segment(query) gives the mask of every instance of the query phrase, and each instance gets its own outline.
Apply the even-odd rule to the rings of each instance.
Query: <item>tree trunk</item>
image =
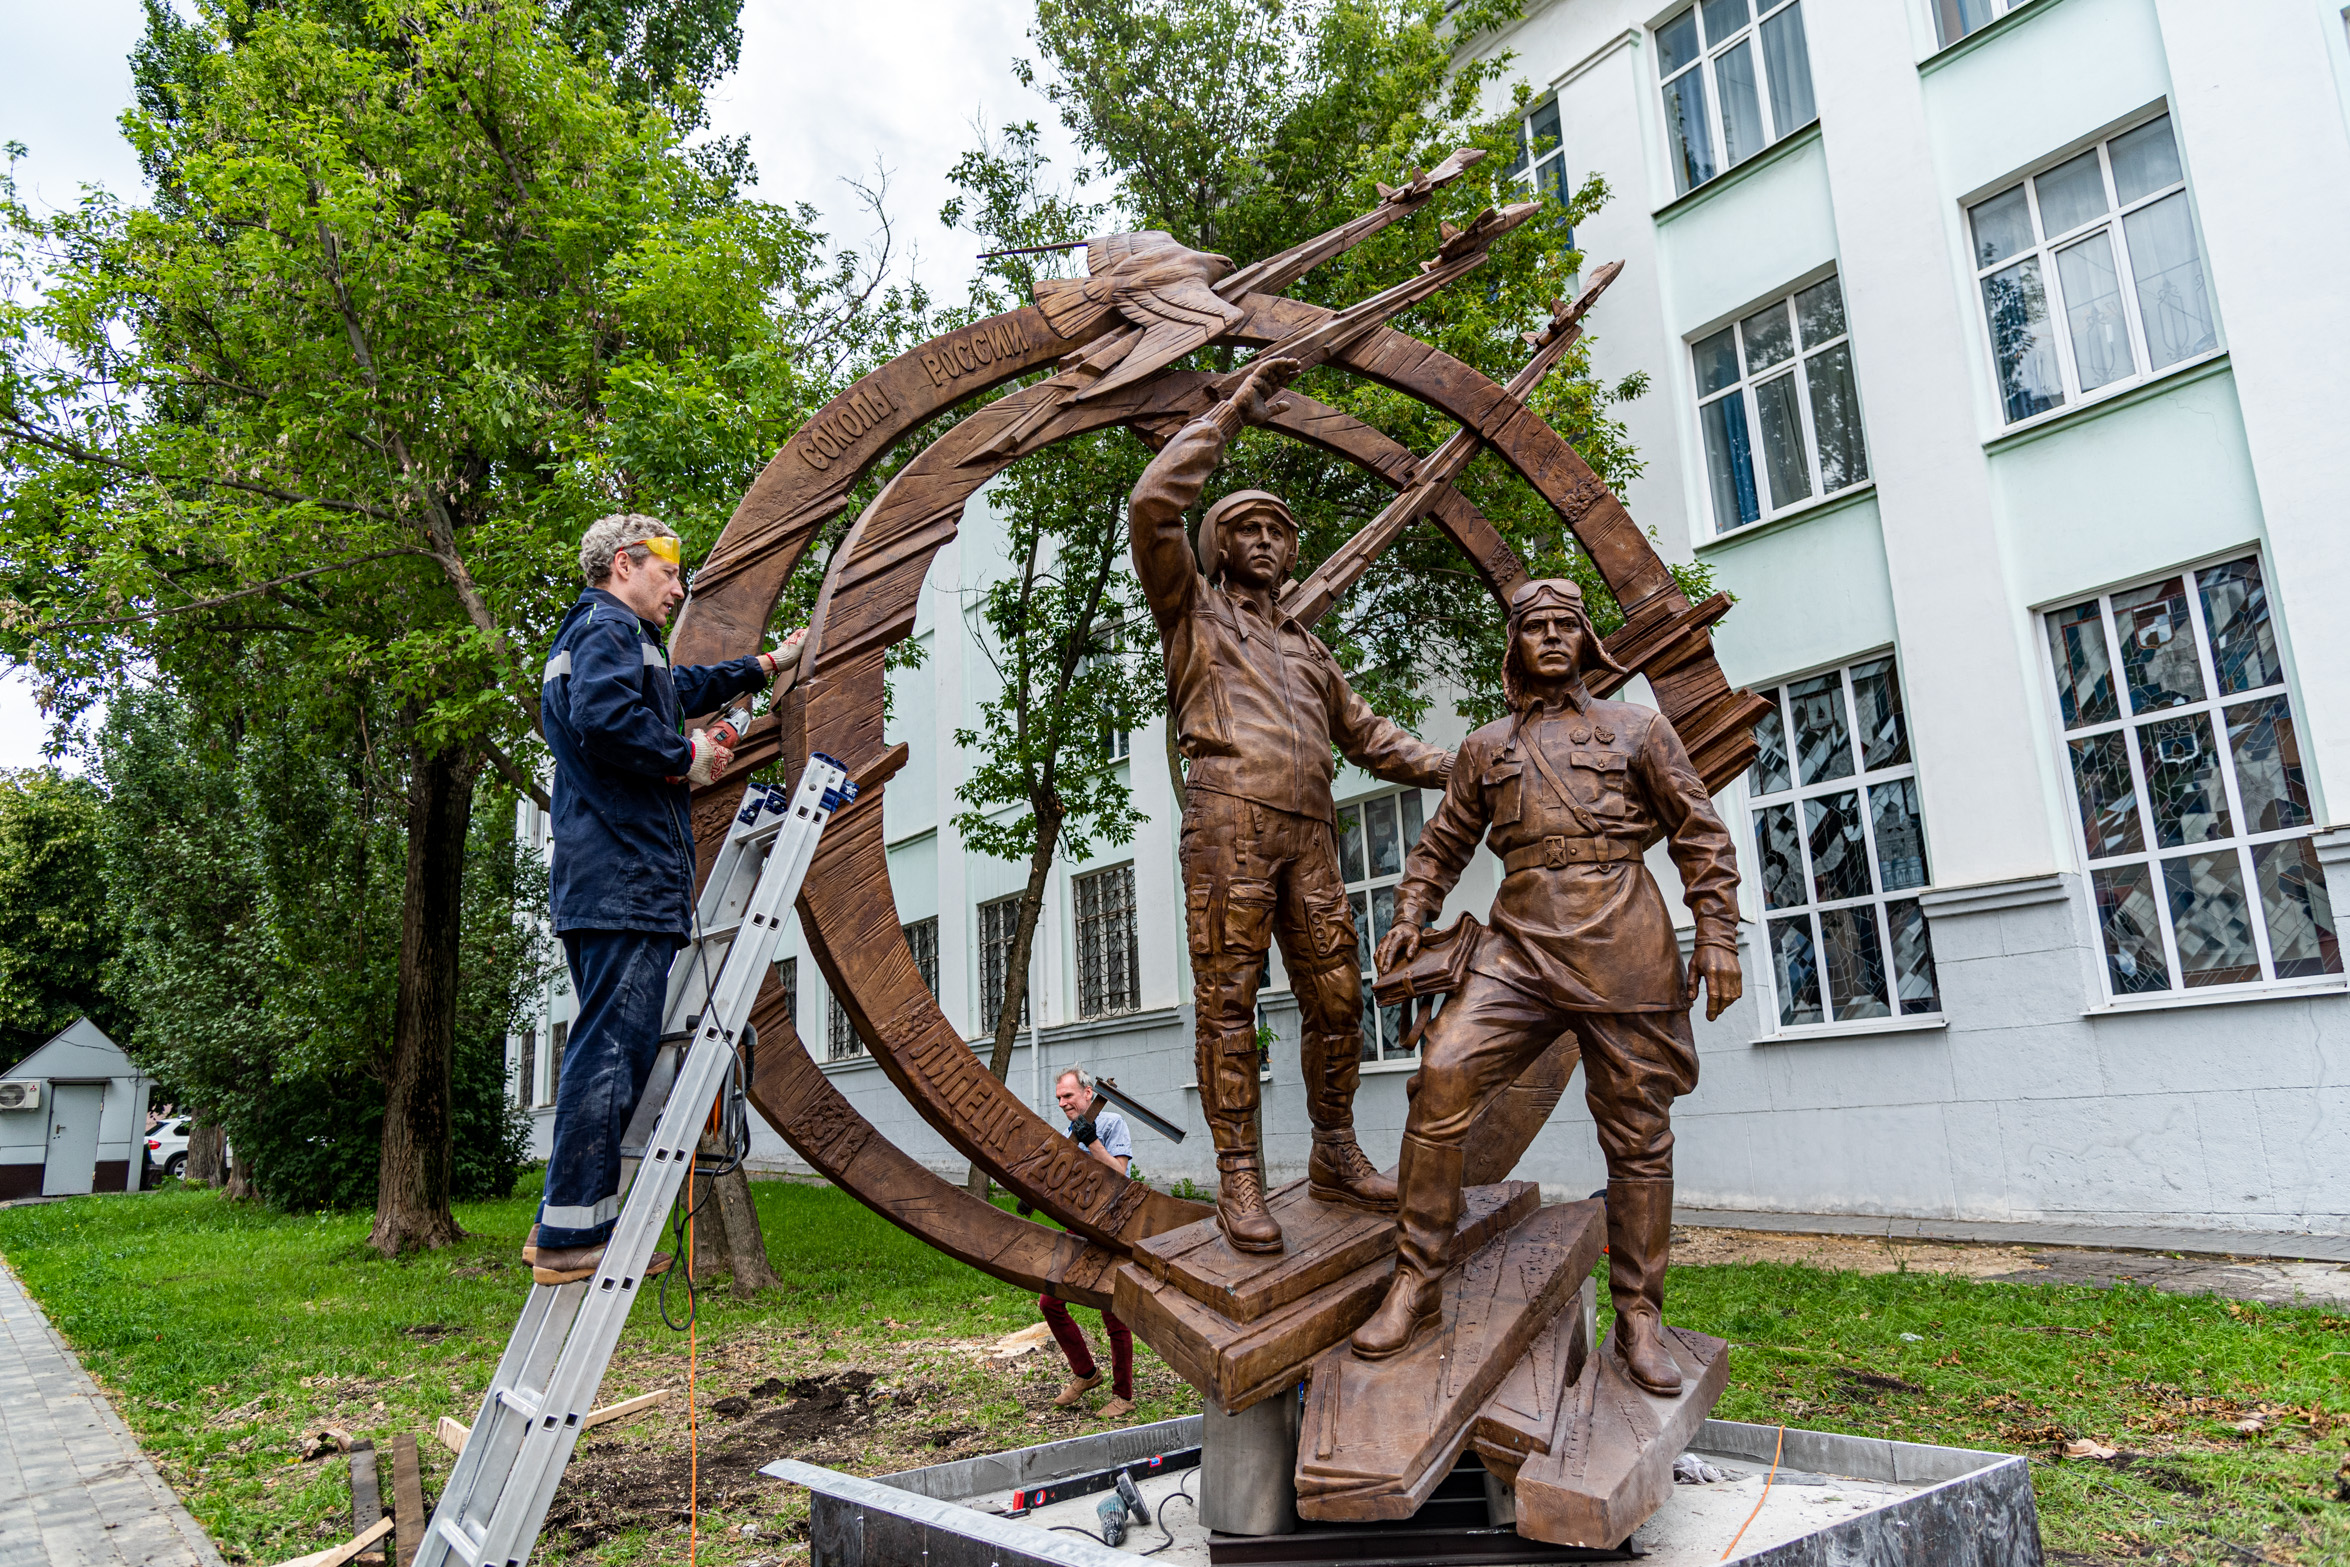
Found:
[[[222,1184],[226,1179],[225,1134],[219,1125],[206,1122],[199,1122],[191,1126],[182,1178],[189,1184],[216,1186]]]
[[[431,751],[412,745],[405,878],[393,1040],[380,1162],[376,1216],[369,1244],[387,1256],[448,1245],[464,1237],[451,1210],[451,1078],[458,989],[462,891],[467,833],[479,762],[456,748]]]
[[[782,1281],[770,1263],[745,1170],[738,1168],[716,1181],[716,1201],[711,1208],[724,1214],[726,1257],[731,1274],[733,1294],[746,1298],[763,1289],[782,1289]]]
[[[232,1201],[252,1201],[259,1197],[253,1178],[251,1162],[246,1158],[234,1156],[227,1158],[226,1194]]]
[[[1007,958],[1003,1002],[995,1027],[990,1064],[991,1073],[999,1083],[1007,1080],[1024,1001],[1028,998],[1028,977],[1034,939],[1063,816],[1056,799],[1049,808],[1036,808],[1038,836],[1031,858],[1030,875],[1022,896],[1012,949]],[[991,1183],[984,1168],[974,1161],[967,1179],[967,1191],[984,1202]]]
[[[726,1228],[726,1215],[712,1188],[712,1180],[697,1170],[690,1175],[688,1199],[692,1212],[692,1275],[698,1287],[730,1270]]]

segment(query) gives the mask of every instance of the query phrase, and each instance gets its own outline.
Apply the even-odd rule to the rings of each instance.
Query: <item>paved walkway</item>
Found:
[[[0,1567],[97,1567],[222,1567],[222,1559],[204,1532],[161,1479],[115,1411],[7,1267],[0,1263]]]
[[[2298,1234],[2268,1231],[2106,1226],[2045,1221],[1973,1221],[1825,1214],[1776,1213],[1675,1207],[1675,1223],[1702,1227],[1911,1240],[1935,1240],[2031,1247],[2053,1246],[2235,1258],[2262,1258],[2350,1264],[2350,1235]]]

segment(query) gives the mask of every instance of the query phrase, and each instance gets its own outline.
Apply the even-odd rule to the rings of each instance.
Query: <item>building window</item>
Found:
[[[934,917],[911,923],[902,927],[909,951],[926,987],[935,1000],[940,997],[938,920]]]
[[[1562,211],[1557,220],[1564,224],[1563,210],[1570,196],[1566,185],[1560,107],[1555,97],[1534,108],[1521,122],[1518,149],[1507,172],[1522,181],[1537,198],[1547,197],[1558,203]],[[1564,243],[1571,248],[1573,241],[1570,228]]]
[[[783,993],[785,1015],[795,1033],[799,1030],[799,997],[797,957],[779,959],[775,964],[778,982]]]
[[[1128,864],[1073,878],[1072,887],[1077,960],[1079,1016],[1093,1018],[1134,1011],[1139,1008],[1138,945],[1133,865]]]
[[[1665,117],[1677,189],[1684,194],[1816,119],[1801,5],[1787,0],[1701,0],[1655,29]]]
[[[1727,532],[1865,481],[1868,470],[1845,314],[1838,279],[1832,276],[1743,317],[1693,345],[1693,359],[1716,532]]]
[[[1890,655],[1758,693],[1773,707],[1753,731],[1760,749],[1747,777],[1778,1024],[1784,1028],[1936,1014],[1941,1010],[1928,924],[1915,891],[1930,885],[1920,803],[1895,661]]]
[[[557,1099],[564,1052],[568,1044],[569,1022],[557,1022],[551,1026],[550,1034],[546,1097],[540,1103],[551,1106]]]
[[[1111,762],[1129,759],[1131,754],[1131,734],[1128,730],[1105,724],[1102,731],[1104,756]]]
[[[2061,727],[2113,996],[2313,978],[2343,972],[2325,881],[2313,844],[2314,816],[2259,561],[2248,557],[2070,605],[2046,616]]]
[[[2030,0],[1932,0],[1940,43],[1946,47],[1979,30],[2000,17],[2020,8]]]
[[[1346,883],[1358,937],[1358,959],[1364,982],[1363,1060],[1409,1059],[1413,1053],[1401,1048],[1402,1007],[1377,1007],[1368,990],[1377,946],[1394,921],[1395,887],[1400,880],[1405,856],[1417,844],[1424,822],[1420,790],[1407,789],[1357,801],[1339,808],[1336,819],[1341,873]]]
[[[844,1007],[836,996],[828,992],[827,1004],[826,1055],[828,1061],[837,1061],[865,1055],[865,1047]]]
[[[2165,114],[2048,168],[1969,208],[1970,234],[2005,422],[2015,423],[2215,349],[2216,328],[2170,120]]]
[[[1005,990],[1005,978],[1017,928],[1021,899],[1020,894],[982,904],[978,908],[980,932],[980,1033],[993,1034],[1002,1013]],[[1029,1026],[1031,996],[1023,995],[1018,1027]]]
[[[532,1107],[536,1086],[538,1032],[534,1026],[523,1032],[516,1082],[515,1099],[517,1106],[526,1110]]]

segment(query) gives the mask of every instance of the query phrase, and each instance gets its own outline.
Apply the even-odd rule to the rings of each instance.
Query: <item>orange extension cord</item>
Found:
[[[703,1433],[700,1429],[700,1405],[693,1399],[694,1331],[702,1316],[693,1297],[693,1171],[686,1172],[686,1567],[693,1567],[693,1553],[703,1533]]]
[[[1769,1493],[1783,1451],[1784,1433],[1785,1428],[1782,1424],[1778,1429],[1772,1466],[1766,1477],[1766,1483],[1754,1509],[1722,1554],[1720,1561],[1727,1561],[1748,1528],[1759,1514]]]

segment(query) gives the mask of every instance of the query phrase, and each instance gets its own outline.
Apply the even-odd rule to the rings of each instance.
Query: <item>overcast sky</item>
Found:
[[[1018,86],[1009,67],[1028,47],[1029,0],[866,0],[854,5],[816,6],[801,0],[744,0],[742,68],[716,90],[711,107],[716,132],[748,135],[765,199],[817,204],[836,243],[864,243],[872,228],[842,180],[886,168],[901,261],[918,252],[920,275],[936,295],[958,300],[972,269],[971,241],[939,226],[936,215],[950,193],[944,174],[974,139],[973,125],[1036,119],[1063,170],[1070,164],[1069,143],[1043,98]],[[0,0],[0,140],[27,147],[16,170],[23,195],[52,207],[71,204],[83,183],[97,183],[128,199],[143,193],[139,172],[115,122],[130,96],[127,56],[142,26],[139,0]],[[0,768],[34,764],[47,731],[32,700],[27,672],[0,676]]]

